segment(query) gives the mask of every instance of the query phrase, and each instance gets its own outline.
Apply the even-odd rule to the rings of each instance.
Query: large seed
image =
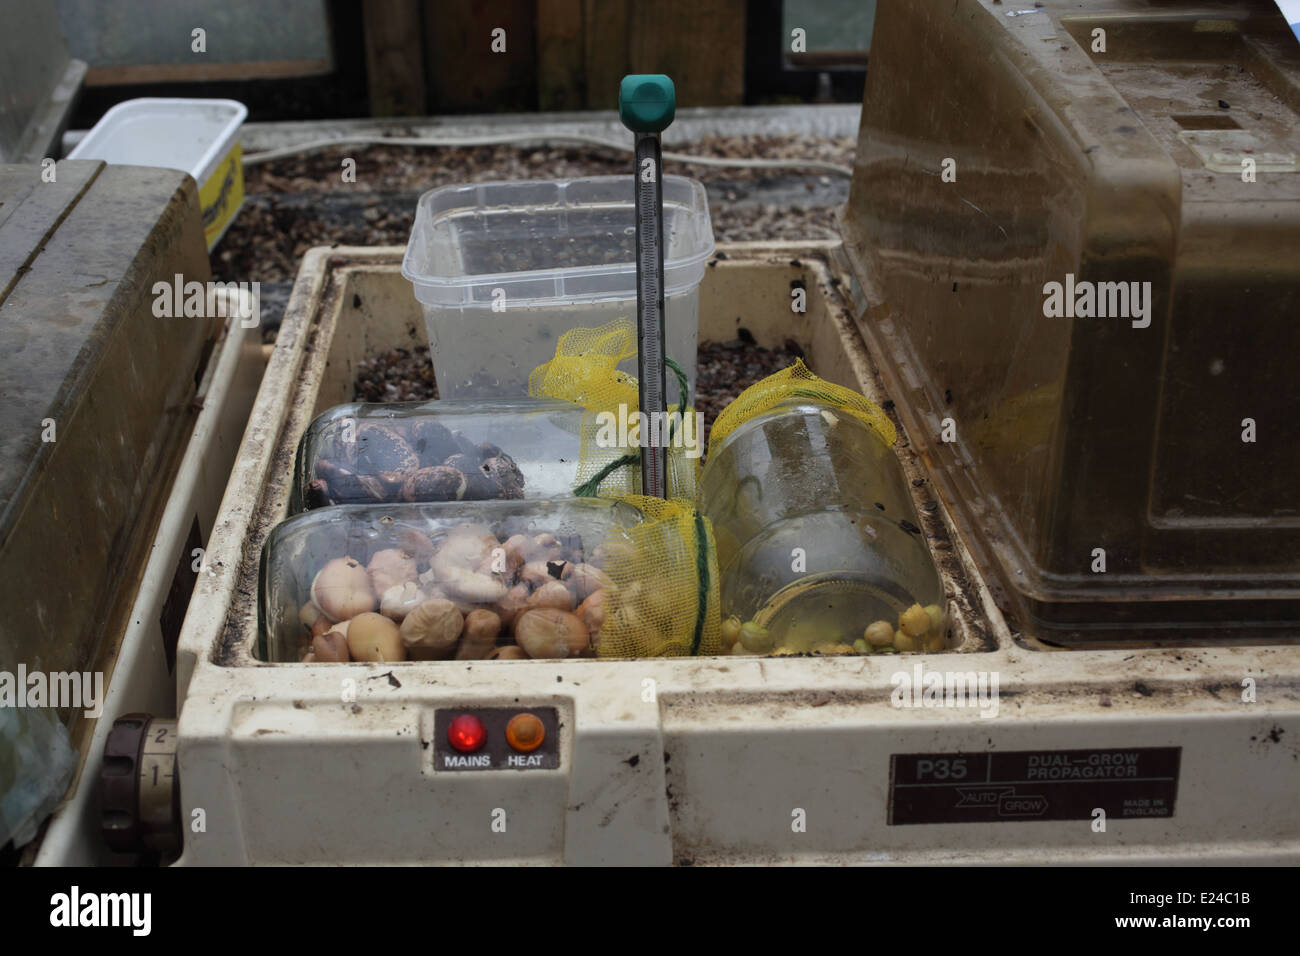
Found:
[[[355,617],[350,621],[346,638],[349,651],[353,659],[360,661],[388,662],[406,660],[406,654],[398,627],[392,620],[375,612],[366,612]]]
[[[553,608],[540,608],[526,611],[515,621],[514,634],[517,642],[531,658],[565,658],[579,655],[589,647],[589,632],[581,620],[572,613]]]
[[[401,640],[412,656],[418,659],[442,659],[450,656],[463,629],[464,617],[450,600],[436,598],[425,602],[406,615],[400,627]]]

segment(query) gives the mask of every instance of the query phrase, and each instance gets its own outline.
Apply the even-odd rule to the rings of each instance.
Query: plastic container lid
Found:
[[[563,180],[486,183],[438,188],[422,194],[403,262],[402,274],[414,284],[417,300],[427,305],[486,305],[491,299],[475,289],[504,287],[514,305],[534,300],[588,302],[603,299],[635,299],[636,290],[634,182],[631,175]],[[699,181],[672,175],[663,177],[665,295],[692,288],[701,280],[705,265],[715,248],[705,189]]]
[[[138,98],[120,103],[108,110],[69,155],[68,159],[98,159],[109,163],[178,169],[189,173],[201,187],[228,151],[247,115],[247,108],[238,101],[227,99]]]

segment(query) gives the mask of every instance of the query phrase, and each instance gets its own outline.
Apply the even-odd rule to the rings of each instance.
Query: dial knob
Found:
[[[106,741],[99,781],[102,831],[106,844],[116,852],[137,852],[142,850],[175,851],[180,847],[180,808],[179,777],[176,756],[178,739],[177,720],[136,713],[122,716],[115,721]]]

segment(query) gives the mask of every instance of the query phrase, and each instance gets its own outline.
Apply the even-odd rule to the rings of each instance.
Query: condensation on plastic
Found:
[[[632,176],[476,184],[438,188],[421,196],[402,268],[423,308],[441,398],[526,396],[529,372],[552,356],[558,337],[571,328],[600,326],[616,318],[634,318],[636,305],[635,214]],[[698,181],[676,176],[663,177],[665,330],[667,354],[685,368],[693,391],[698,324],[698,287],[714,246],[706,192]]]
[[[394,503],[398,501],[485,500],[496,498],[550,498],[570,496],[579,484],[580,435],[584,409],[567,402],[524,399],[511,401],[440,401],[378,404],[356,403],[336,406],[318,416],[304,433],[297,454],[292,506],[296,512],[327,504]],[[451,468],[465,476],[464,481],[443,486],[419,480],[440,477],[427,469]],[[610,489],[634,491],[627,475],[611,476]],[[505,468],[510,476],[496,473]]]
[[[731,419],[728,433],[714,441],[701,480],[700,509],[712,522],[717,544],[723,613],[772,630],[776,646],[802,653],[820,645],[851,645],[874,620],[897,621],[900,613],[914,604],[945,606],[942,582],[926,547],[899,462],[866,410],[791,395],[778,403],[747,402],[744,393],[732,406],[750,404],[753,417]]]

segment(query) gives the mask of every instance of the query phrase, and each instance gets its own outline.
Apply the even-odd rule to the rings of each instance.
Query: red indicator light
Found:
[[[471,753],[480,749],[486,741],[487,733],[483,723],[476,717],[470,714],[462,714],[452,720],[448,728],[448,740],[451,746],[458,751],[465,753]]]

